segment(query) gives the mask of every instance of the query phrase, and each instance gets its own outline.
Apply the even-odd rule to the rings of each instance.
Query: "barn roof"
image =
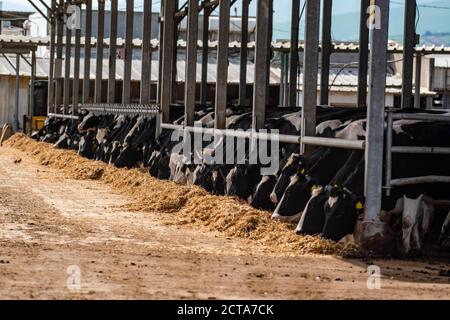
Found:
[[[0,45],[3,43],[27,43],[42,46],[48,46],[50,43],[50,36],[33,36],[11,35],[0,35]],[[450,54],[450,47],[431,45],[433,46],[424,46],[416,46],[416,52],[427,54]],[[334,52],[358,52],[359,48],[358,43],[334,43],[333,47]],[[290,48],[290,41],[278,41],[276,42],[272,42],[272,47],[274,51],[282,51],[287,52]],[[401,44],[394,42],[389,42],[388,49],[389,53],[400,53],[404,50]],[[235,41],[229,43],[229,47],[237,49],[241,47],[240,42]],[[133,39],[133,47],[139,47],[143,44],[141,39]],[[158,39],[151,39],[151,45],[153,49],[158,48],[159,43]],[[211,49],[216,49],[219,41],[209,41],[208,44]],[[117,42],[118,47],[123,47],[125,40],[118,37]],[[178,40],[178,47],[186,47],[186,41],[182,40]],[[248,48],[254,49],[255,45],[254,41],[248,43]],[[104,41],[105,48],[109,46],[110,41],[107,37]],[[95,38],[91,38],[91,45],[95,46],[97,41]],[[83,36],[81,39],[81,46],[85,46],[85,40]],[[304,49],[303,43],[299,43],[300,50]],[[202,41],[198,41],[198,46],[203,47]],[[74,38],[71,39],[72,43],[74,43]],[[65,42],[65,37],[63,41]]]
[[[330,73],[330,84],[333,83],[331,91],[340,92],[357,92],[358,72],[357,68],[350,68],[342,70],[338,68],[331,68]],[[13,66],[15,63],[15,56],[0,56],[0,75],[4,75],[15,76],[16,72]],[[230,58],[228,73],[228,82],[231,84],[238,84],[240,69],[239,59]],[[45,58],[36,58],[36,77],[39,79],[48,79],[49,59]],[[393,94],[401,92],[401,77],[394,74],[388,74],[387,79],[387,92]],[[208,83],[216,83],[217,63],[215,55],[209,55],[208,68]],[[141,60],[133,60],[132,64],[131,81],[140,81],[141,77]],[[31,67],[28,60],[21,56],[20,67],[20,76],[31,77]],[[181,57],[177,62],[177,81],[184,82],[185,78],[185,62]],[[271,67],[270,72],[270,84],[279,84],[281,73],[280,69],[276,67]],[[124,60],[116,60],[116,80],[122,80],[124,72]],[[158,60],[152,60],[151,80],[156,83],[158,75]],[[254,75],[254,64],[248,61],[247,72],[247,83],[253,83]],[[108,59],[103,59],[102,79],[107,81],[109,72]],[[95,80],[96,63],[96,59],[91,59],[90,64],[90,79]],[[201,62],[200,55],[197,64],[197,81],[200,82],[201,78]],[[83,79],[84,59],[80,60],[80,79]],[[302,75],[299,76],[299,86],[302,87]],[[73,79],[73,66],[70,75]],[[71,58],[71,67],[75,63]]]

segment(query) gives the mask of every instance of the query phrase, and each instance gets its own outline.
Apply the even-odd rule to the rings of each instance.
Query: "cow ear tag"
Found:
[[[364,209],[364,206],[362,202],[360,201],[359,200],[356,204],[355,208],[358,210],[360,210]]]
[[[318,189],[318,187],[315,183],[311,188],[311,192],[316,191],[314,190]]]
[[[303,167],[300,171],[300,174],[304,175],[305,171],[305,170]]]

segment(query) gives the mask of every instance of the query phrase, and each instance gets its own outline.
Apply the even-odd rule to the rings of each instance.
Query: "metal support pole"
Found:
[[[160,3],[159,25],[159,36],[158,57],[158,75],[157,84],[156,101],[160,106],[161,104],[161,95],[162,73],[162,68],[163,44],[164,24],[163,20],[164,14],[164,0],[161,0]],[[161,118],[161,113],[158,113],[158,118]]]
[[[62,104],[62,67],[63,47],[64,25],[63,17],[64,17],[63,9],[64,7],[64,0],[59,0],[59,6],[57,16],[57,41],[56,50],[55,73],[56,82],[55,87],[55,113],[58,113],[58,109]]]
[[[153,1],[149,0],[144,2],[144,17],[142,34],[142,55],[141,72],[140,95],[140,101],[142,104],[150,102],[151,96],[151,72],[152,52],[150,47],[151,33],[152,7],[152,2]]]
[[[415,92],[414,107],[417,108],[421,108],[421,68],[422,62],[421,64],[422,59],[422,55],[418,53],[416,55],[416,65],[415,70],[416,68],[415,75]]]
[[[36,52],[33,50],[31,53],[31,73],[30,92],[30,104],[29,102],[30,109],[28,114],[31,118],[35,113],[35,106],[34,102],[35,102],[34,96],[35,90],[36,67]]]
[[[306,0],[305,40],[303,68],[303,101],[302,116],[301,137],[310,136],[314,136],[316,129],[316,117],[317,95],[317,86],[318,78],[317,74],[318,66],[320,18],[320,1],[312,0]],[[311,148],[301,143],[301,153],[308,153]]]
[[[369,18],[369,12],[370,0],[361,0],[360,19],[359,42],[359,60],[358,83],[357,106],[360,107],[367,107],[367,83],[369,52],[369,29],[367,25],[367,22]]]
[[[80,80],[80,70],[81,48],[81,28],[75,30],[75,37],[74,60],[74,74],[73,78],[72,107],[72,114],[74,115],[78,113],[79,94]],[[81,5],[80,8],[81,10]]]
[[[227,90],[228,66],[229,29],[230,19],[230,1],[226,0],[220,0],[219,25],[217,59],[217,79],[215,97],[215,129],[224,129],[226,125]]]
[[[209,7],[205,7],[203,17],[203,21],[202,42],[203,46],[202,47],[202,62],[201,77],[200,100],[200,105],[206,105],[207,101],[207,97],[208,85],[207,80],[208,58],[208,51],[209,47],[208,43],[209,39],[209,17],[211,12]]]
[[[389,196],[391,195],[391,190],[392,168],[392,154],[393,132],[393,113],[388,111],[387,116],[386,136],[385,155],[385,163],[386,167],[385,172],[385,183],[386,195]]]
[[[160,57],[162,62],[161,87],[161,102],[162,122],[169,122],[170,116],[171,94],[172,90],[171,85],[172,85],[173,57],[173,45],[174,23],[175,5],[175,1],[164,1],[164,6],[163,41],[161,45],[162,47],[162,57]]]
[[[55,102],[54,97],[54,71],[55,51],[55,47],[56,25],[56,0],[52,0],[51,4],[50,21],[51,19],[50,28],[50,56],[49,71],[48,88],[47,109],[47,113],[50,113],[52,110]]]
[[[127,0],[126,2],[125,41],[125,46],[124,51],[125,57],[124,64],[123,87],[122,99],[123,104],[129,104],[131,101],[131,82],[132,60],[132,52],[133,30],[133,18],[134,4],[134,0]]]
[[[283,53],[283,55],[282,55],[285,62],[284,65],[285,69],[284,76],[284,93],[283,91],[284,98],[284,102],[283,106],[286,107],[288,107],[289,99],[289,85],[288,87],[289,79],[289,56],[287,53]]]
[[[415,41],[416,5],[416,0],[410,0],[405,2],[404,21],[404,31],[403,54],[403,61],[402,84],[402,102],[401,104],[402,108],[412,108],[412,90],[413,70]]]
[[[97,21],[98,23],[97,28],[98,32],[97,34],[96,57],[96,69],[95,86],[94,103],[101,103],[102,97],[102,85],[103,63],[103,53],[104,45],[103,47],[104,37],[104,30],[105,8],[105,0],[98,0],[98,17]]]
[[[322,52],[321,71],[320,94],[320,105],[329,105],[329,84],[330,62],[330,57],[332,53],[331,25],[332,23],[332,8],[333,0],[324,0],[323,16],[322,27]]]
[[[300,0],[292,0],[291,32],[290,50],[289,67],[289,101],[288,106],[293,107],[297,106],[297,81],[298,59],[299,61],[298,52],[298,48],[299,44],[298,37],[299,30]]]
[[[177,97],[177,64],[178,46],[177,48],[178,36],[179,32],[178,31],[178,25],[179,21],[175,20],[174,25],[174,31],[172,35],[173,46],[172,59],[172,66],[171,90],[171,103],[176,103]],[[179,1],[177,0],[173,0],[176,2],[175,5],[176,11],[178,10],[179,6]]]
[[[118,13],[118,0],[111,0],[110,26],[110,31],[109,58],[108,63],[109,63],[108,86],[108,91],[107,100],[108,104],[114,103],[116,96],[116,71],[117,49],[117,35]]]
[[[196,86],[197,51],[198,29],[198,0],[189,0],[188,9],[188,13],[187,44],[187,50],[185,74],[185,125],[190,126],[194,125],[195,100]]]
[[[280,57],[281,57],[280,62],[281,60],[280,67],[280,76],[279,95],[279,107],[283,107],[284,105],[284,98],[285,84],[286,86],[284,79],[285,81],[285,64],[284,53],[281,52]]]
[[[19,120],[19,104],[20,84],[20,55],[16,53],[16,67],[15,65],[16,73],[15,96],[14,122],[13,127],[13,128],[15,132],[18,132],[20,127]]]
[[[389,17],[389,0],[375,0],[375,5],[378,5],[379,11],[375,23],[379,27],[372,29],[369,72],[370,77],[369,82],[369,103],[367,115],[367,133],[365,157],[365,194],[366,198],[365,211],[365,221],[377,221],[379,213],[381,209],[383,162],[384,132],[384,121],[386,78],[387,52],[388,37]]]
[[[269,15],[268,36],[267,56],[266,65],[267,63],[266,70],[267,74],[266,91],[266,106],[269,100],[270,102],[270,67],[272,56],[272,47],[273,25],[273,15],[274,11],[273,2],[275,0],[269,0]],[[265,110],[264,112],[264,120],[265,118]]]
[[[246,94],[247,84],[247,62],[248,46],[247,48],[248,40],[248,28],[249,8],[249,4],[250,0],[243,0],[242,3],[241,31],[241,36],[240,43],[241,41],[240,56],[240,65],[239,88],[239,95],[238,106],[247,106],[247,98]]]
[[[69,109],[70,103],[70,82],[71,60],[71,42],[72,34],[71,29],[66,27],[65,29],[66,35],[65,45],[64,68],[64,76],[63,99],[63,114],[66,114]]]
[[[257,5],[256,37],[255,54],[255,70],[254,79],[253,102],[252,129],[257,130],[263,128],[265,120],[265,113],[267,102],[268,76],[268,65],[269,55],[268,47],[270,43],[269,34],[270,4],[270,0],[258,0]]]
[[[90,73],[91,51],[91,44],[92,22],[92,0],[86,0],[86,18],[85,35],[84,58],[83,89],[82,100],[83,104],[91,103],[90,94]]]

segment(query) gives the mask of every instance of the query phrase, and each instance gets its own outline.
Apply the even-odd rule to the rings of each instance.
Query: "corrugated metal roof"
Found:
[[[333,84],[331,90],[335,92],[357,92],[358,73],[356,68],[349,68],[341,71],[337,68],[330,69],[330,85]],[[228,70],[228,82],[234,84],[239,84],[240,63],[238,59],[230,59]],[[45,58],[36,58],[36,74],[37,78],[45,79],[48,77],[49,63],[49,59]],[[388,74],[387,79],[387,93],[397,93],[401,92],[401,78],[397,75]],[[216,57],[210,54],[208,64],[208,83],[216,83],[217,65]],[[0,75],[6,75],[15,76],[15,70],[4,56],[0,56]],[[140,81],[141,75],[141,60],[132,60],[132,66],[131,79],[134,81]],[[177,62],[177,81],[182,82],[185,80],[185,61],[180,58]],[[270,84],[276,84],[280,83],[281,69],[273,67],[270,70]],[[20,68],[20,75],[30,77],[31,73],[31,69],[28,63],[21,57]],[[116,60],[116,80],[123,80],[124,66],[124,60]],[[254,65],[249,62],[247,68],[247,83],[253,83],[254,75]],[[153,59],[152,64],[151,80],[156,82],[158,75],[158,61]],[[107,80],[109,71],[108,59],[103,59],[102,79]],[[91,58],[90,79],[95,80],[96,60]],[[201,62],[200,55],[197,65],[197,82],[201,81]],[[80,62],[80,79],[83,79],[84,61],[83,58]],[[303,79],[302,74],[300,74],[299,81],[299,88],[301,88]],[[15,65],[15,56],[10,56],[10,61]],[[71,78],[73,78],[73,66],[71,69]],[[71,66],[74,62],[72,58]]]
[[[30,36],[0,35],[0,43],[24,43],[42,46],[48,46],[50,42],[50,36],[38,37]],[[416,52],[427,54],[450,54],[450,47],[431,45],[433,46],[424,46],[416,46]],[[334,52],[358,52],[359,48],[358,43],[334,43]],[[279,41],[271,43],[274,51],[288,51],[290,48],[290,41]],[[403,45],[391,41],[388,46],[388,51],[391,53],[401,53],[403,50]],[[229,43],[229,47],[239,49],[241,46],[240,42],[235,41]],[[142,39],[133,39],[133,47],[140,47],[142,43]],[[152,48],[155,49],[158,47],[159,43],[158,39],[151,39]],[[217,48],[218,41],[209,41],[208,44],[211,49]],[[118,47],[122,47],[124,44],[124,39],[118,37],[117,42]],[[182,40],[178,40],[178,47],[186,47],[186,41]],[[255,45],[254,41],[248,43],[248,48],[254,49]],[[105,38],[104,43],[105,47],[109,47],[110,40]],[[91,37],[91,45],[96,45],[96,39]],[[302,42],[299,46],[300,50],[304,50],[304,45]],[[85,41],[83,36],[81,39],[81,45],[84,46]],[[202,47],[202,41],[198,41],[198,46]],[[72,37],[72,43],[74,43],[74,38]]]

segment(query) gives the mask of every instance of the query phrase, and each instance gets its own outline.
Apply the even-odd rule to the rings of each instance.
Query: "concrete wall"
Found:
[[[14,120],[15,100],[15,76],[6,76],[0,75],[0,125],[7,122],[13,125]],[[20,128],[23,128],[23,115],[28,114],[29,97],[28,92],[30,79],[27,77],[21,77],[20,83],[19,100],[19,118]]]

